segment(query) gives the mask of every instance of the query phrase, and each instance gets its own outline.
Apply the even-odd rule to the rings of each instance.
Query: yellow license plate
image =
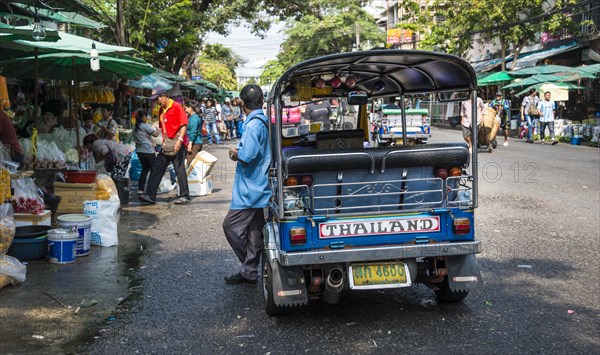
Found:
[[[409,271],[405,264],[401,262],[385,262],[381,263],[355,264],[350,265],[349,272],[352,276],[350,280],[350,285],[351,289],[374,289],[383,288],[406,287],[411,285]]]

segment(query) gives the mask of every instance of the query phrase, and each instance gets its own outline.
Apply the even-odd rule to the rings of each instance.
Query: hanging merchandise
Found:
[[[108,104],[114,104],[116,100],[112,88],[108,87],[88,86],[79,88],[79,101],[87,103]]]

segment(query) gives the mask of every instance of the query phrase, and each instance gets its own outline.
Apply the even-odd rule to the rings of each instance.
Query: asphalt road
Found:
[[[88,353],[180,353],[201,354],[224,353],[276,354],[299,353],[458,353],[597,353],[600,348],[600,240],[600,153],[598,149],[561,144],[554,146],[511,141],[508,147],[500,147],[492,153],[479,153],[479,207],[476,212],[476,235],[483,243],[484,253],[478,257],[485,284],[459,304],[438,304],[431,290],[424,286],[393,290],[344,293],[341,302],[333,306],[318,302],[284,317],[272,318],[265,314],[257,286],[224,284],[223,277],[236,272],[238,264],[223,235],[221,224],[228,208],[234,168],[226,159],[227,145],[213,148],[209,151],[221,159],[215,175],[215,190],[211,196],[195,198],[190,205],[171,207],[169,215],[150,229],[147,246],[150,250],[136,274],[142,280],[141,298],[127,305],[128,312],[117,313],[116,321],[100,325],[97,340],[69,350]],[[434,129],[432,141],[461,140],[459,131]]]

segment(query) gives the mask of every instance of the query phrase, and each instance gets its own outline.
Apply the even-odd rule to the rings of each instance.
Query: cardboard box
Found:
[[[87,200],[96,200],[96,183],[88,184],[54,182],[54,191],[55,195],[60,196],[61,200],[58,206],[57,213],[83,213],[83,203]]]
[[[44,212],[39,214],[35,214],[15,213],[14,216],[15,222],[17,227],[24,226],[51,226],[51,210],[44,210]]]
[[[219,159],[207,152],[201,150],[195,157],[188,165],[186,172],[189,180],[200,180],[206,178],[211,173]]]
[[[190,197],[200,196],[204,196],[208,195],[212,193],[213,185],[213,180],[211,175],[201,180],[188,180],[189,192]],[[179,195],[179,186],[177,186],[177,195]]]

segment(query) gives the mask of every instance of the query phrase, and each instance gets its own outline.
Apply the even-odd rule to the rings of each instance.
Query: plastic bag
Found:
[[[174,184],[168,176],[164,176],[162,179],[158,189],[157,194],[161,194],[170,192],[176,188],[176,184]]]
[[[119,216],[118,213],[120,206],[120,202],[115,202],[99,200],[84,201],[84,215],[92,217],[91,236],[91,244],[106,247],[114,246],[118,244],[118,229],[117,225]]]
[[[16,230],[16,226],[13,213],[12,204],[1,204],[0,207],[0,255],[5,255],[12,243]]]
[[[39,193],[39,191],[32,178],[21,178],[13,180],[12,184],[14,189],[14,195],[11,200],[12,205],[15,213],[23,213],[38,214],[43,212],[45,207],[43,199]]]
[[[21,283],[26,280],[26,265],[22,264],[18,259],[11,256],[6,255],[2,255],[0,258],[0,288],[4,286],[9,283],[13,284]]]
[[[115,184],[113,180],[109,175],[105,174],[98,174],[96,177],[96,195],[98,200],[107,200],[113,202],[120,203],[118,195],[118,191]]]
[[[131,156],[129,174],[129,178],[133,181],[138,181],[140,178],[142,168],[141,163],[137,154],[135,150]]]

